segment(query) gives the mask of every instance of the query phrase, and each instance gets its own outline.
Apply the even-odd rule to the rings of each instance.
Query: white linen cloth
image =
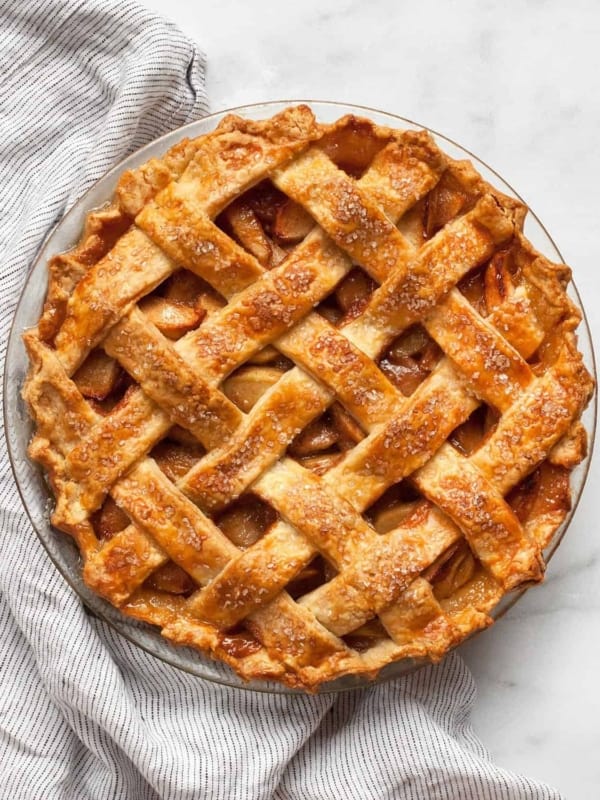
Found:
[[[380,798],[450,800],[560,800],[555,790],[495,767],[468,723],[476,689],[472,677],[458,655],[395,682],[339,696],[272,696],[216,686],[171,668],[131,645],[100,620],[90,618],[48,558],[21,509],[2,440],[0,496],[0,797],[15,800],[129,799],[286,800],[371,800]],[[1,337],[3,353],[16,298],[41,239],[70,204],[112,164],[142,144],[205,113],[204,55],[170,23],[131,3],[37,0],[28,3],[6,0],[0,3],[0,171]]]

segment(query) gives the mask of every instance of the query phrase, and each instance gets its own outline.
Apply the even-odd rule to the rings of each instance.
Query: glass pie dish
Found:
[[[27,368],[27,359],[21,339],[22,332],[37,323],[46,290],[46,267],[51,257],[70,248],[77,240],[88,212],[101,206],[112,196],[118,179],[123,170],[133,168],[162,153],[185,136],[195,137],[211,130],[228,113],[233,112],[247,118],[262,119],[283,110],[290,103],[284,102],[243,107],[216,114],[172,132],[135,153],[100,179],[65,216],[47,240],[36,259],[19,302],[9,340],[5,373],[5,424],[8,446],[15,478],[28,515],[50,557],[90,611],[106,621],[131,641],[164,661],[193,674],[223,684],[262,691],[279,692],[296,691],[268,681],[244,681],[223,664],[208,658],[195,650],[174,646],[161,637],[157,629],[126,617],[90,590],[82,580],[80,554],[71,539],[53,528],[49,520],[52,497],[41,471],[26,455],[33,428],[20,394]],[[331,122],[346,114],[369,117],[375,124],[417,130],[423,127],[402,118],[365,108],[328,103],[309,103],[319,122]],[[446,153],[453,157],[471,159],[484,178],[510,196],[518,198],[515,192],[492,170],[470,153],[444,137],[430,131]],[[558,545],[572,517],[582,490],[589,464],[589,454],[571,474],[572,508],[555,534],[544,553],[547,561]],[[531,212],[525,224],[525,234],[536,248],[553,261],[562,261],[559,251],[538,219]],[[378,673],[377,682],[390,679],[420,665],[410,658],[390,664]],[[319,691],[341,691],[365,685],[366,678],[346,676],[320,686]],[[579,331],[580,345],[588,370],[595,375],[591,341],[585,317]],[[583,423],[588,432],[590,453],[594,437],[595,399],[583,415]],[[520,595],[519,591],[508,596],[494,609],[493,616],[497,619]],[[581,303],[575,289],[571,287],[572,299],[581,309]]]

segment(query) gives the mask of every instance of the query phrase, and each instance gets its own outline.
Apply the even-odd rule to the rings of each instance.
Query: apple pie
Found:
[[[51,523],[77,541],[85,583],[127,615],[157,626],[170,642],[195,647],[230,666],[245,679],[269,679],[309,691],[345,674],[373,677],[390,662],[407,659],[436,661],[471,634],[491,624],[490,612],[506,593],[543,580],[543,552],[570,507],[570,472],[586,454],[586,434],[580,418],[594,388],[575,339],[581,314],[567,294],[570,268],[549,262],[523,236],[526,207],[488,184],[470,163],[445,156],[427,132],[386,128],[352,115],[324,125],[302,104],[260,122],[229,115],[208,135],[183,140],[163,155],[122,174],[111,202],[89,214],[78,245],[50,260],[47,298],[37,327],[23,334],[31,364],[23,392],[36,428],[28,453],[45,469],[55,500]]]

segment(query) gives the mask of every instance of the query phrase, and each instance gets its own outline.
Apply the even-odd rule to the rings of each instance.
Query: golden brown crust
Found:
[[[177,144],[164,155],[122,175],[111,205],[89,216],[79,245],[51,260],[47,303],[37,328],[24,334],[32,365],[23,393],[38,427],[29,454],[47,469],[56,499],[53,523],[76,538],[84,559],[83,579],[126,614],[156,624],[171,642],[195,646],[225,662],[245,678],[272,679],[309,690],[346,673],[373,677],[387,663],[405,658],[439,660],[446,651],[491,622],[489,612],[506,591],[543,578],[542,551],[569,508],[568,473],[585,456],[586,434],[578,420],[593,388],[573,335],[581,315],[566,293],[571,270],[548,262],[522,236],[525,207],[484,182],[470,163],[448,160],[426,133],[395,131],[349,116],[330,126],[317,125],[308,107],[300,106],[259,122],[228,116],[211,134]],[[229,537],[234,520],[249,519],[244,535]],[[373,526],[379,504],[387,502],[386,526]]]

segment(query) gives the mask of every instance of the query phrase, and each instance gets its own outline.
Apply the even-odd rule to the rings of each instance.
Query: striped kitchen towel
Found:
[[[266,695],[212,685],[168,666],[135,647],[101,621],[86,615],[77,597],[53,567],[22,511],[2,442],[0,488],[0,797],[15,800],[129,799],[306,800],[391,798],[485,800],[558,800],[555,790],[495,767],[470,728],[469,715],[476,691],[471,676],[458,655],[395,682],[339,696]],[[74,200],[113,163],[146,142],[205,113],[204,56],[175,26],[131,2],[64,0],[0,0],[0,167],[1,339],[3,351],[17,296],[41,240]]]

